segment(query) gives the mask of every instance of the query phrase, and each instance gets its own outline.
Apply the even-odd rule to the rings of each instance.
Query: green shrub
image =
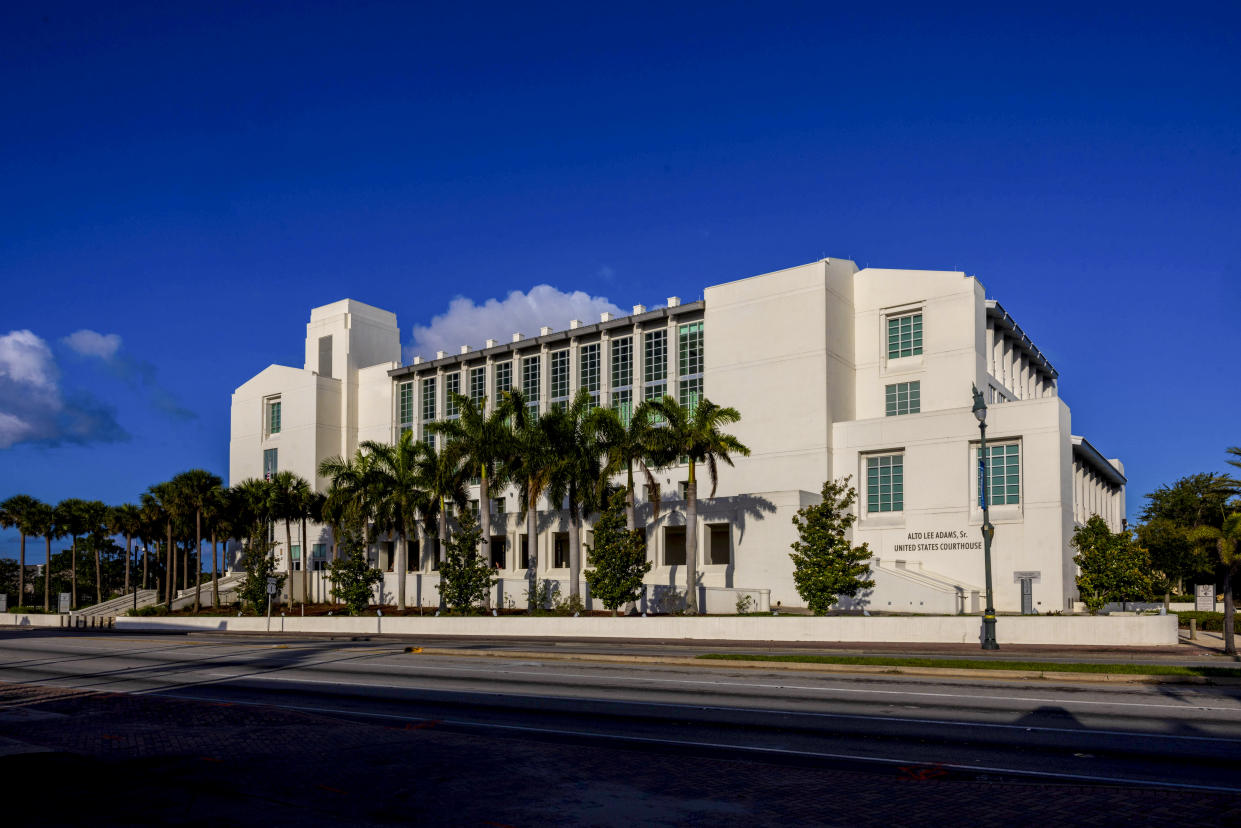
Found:
[[[127,615],[139,617],[164,616],[168,615],[169,611],[165,605],[161,604],[155,604],[133,609],[127,610]]]
[[[439,590],[446,606],[455,613],[474,614],[480,611],[487,599],[489,591],[498,579],[491,567],[478,553],[481,534],[476,518],[468,509],[459,515],[459,528],[447,541],[445,558],[441,564]]]
[[[374,594],[374,586],[383,580],[383,573],[369,565],[362,542],[356,529],[347,529],[343,532],[340,543],[341,554],[330,564],[329,575],[332,585],[330,592],[333,598],[345,604],[350,615],[359,615],[366,610]]]
[[[1176,613],[1180,627],[1189,628],[1191,619],[1197,619],[1197,628],[1204,631],[1223,632],[1223,612],[1184,611]],[[1234,619],[1234,631],[1241,634],[1241,612]]]

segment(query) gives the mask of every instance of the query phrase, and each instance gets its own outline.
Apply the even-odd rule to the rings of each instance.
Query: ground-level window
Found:
[[[490,541],[489,545],[490,549],[490,561],[493,568],[505,569],[507,566],[506,554],[507,550],[507,539],[503,536],[493,536]]]
[[[325,569],[327,565],[327,544],[312,544],[311,553],[311,557],[312,569],[316,571]]]
[[[867,509],[868,513],[896,512],[903,511],[903,454],[890,454],[867,457],[866,461],[867,473]]]
[[[708,530],[708,536],[707,563],[716,565],[731,563],[731,536],[730,525],[726,523],[718,523],[714,524],[707,524]]]
[[[686,539],[685,526],[671,526],[664,529],[664,565],[686,565]]]
[[[529,535],[523,534],[520,539],[520,567],[527,570],[530,566],[529,543]]]
[[[1005,505],[1016,505],[1020,503],[1020,446],[1016,443],[987,445],[987,483],[986,490],[988,506]],[[983,505],[981,490],[980,492],[979,507]],[[974,457],[979,458],[979,453],[976,449]],[[981,467],[978,475],[981,479]]]
[[[553,537],[554,549],[554,568],[567,568],[569,565],[569,533],[565,532],[556,532]]]
[[[920,381],[907,382],[885,385],[885,416],[893,416],[920,413]]]
[[[291,545],[290,550],[291,569],[295,571],[300,571],[302,562],[301,563],[300,546],[298,545]]]

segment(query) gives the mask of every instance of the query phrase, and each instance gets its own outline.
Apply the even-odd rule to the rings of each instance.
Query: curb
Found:
[[[1241,685],[1241,678],[1174,675],[1063,672],[1054,671],[948,668],[882,665],[865,665],[764,661],[721,660],[671,656],[667,657],[507,650],[499,651],[409,646],[403,649],[406,654],[441,656],[630,664],[643,664],[722,669],[775,669],[796,671],[890,676],[897,675],[954,678],[976,678],[1002,680],[1045,680],[1063,682],[1114,684],[1179,684],[1232,686]]]

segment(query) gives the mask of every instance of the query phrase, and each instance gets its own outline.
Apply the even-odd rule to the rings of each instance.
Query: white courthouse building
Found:
[[[334,455],[351,456],[363,440],[392,441],[407,429],[423,440],[427,423],[454,415],[449,392],[494,400],[507,389],[519,389],[543,412],[585,389],[601,404],[627,413],[638,401],[670,394],[688,403],[702,396],[740,410],[743,419],[730,429],[753,453],[721,468],[716,497],[700,482],[699,549],[686,550],[682,488],[687,466],[660,470],[664,501],[657,521],[644,513],[651,572],[645,606],[655,609],[685,584],[685,554],[697,555],[701,604],[709,612],[733,612],[739,595],[749,594],[759,608],[799,605],[789,555],[795,510],[815,501],[825,479],[850,475],[859,495],[853,541],[869,543],[876,586],[853,603],[876,611],[946,613],[980,611],[984,574],[978,470],[979,428],[971,410],[971,385],[983,390],[989,409],[987,436],[996,606],[999,611],[1040,613],[1071,608],[1076,596],[1070,539],[1076,526],[1097,513],[1119,530],[1125,511],[1124,467],[1072,432],[1070,410],[1058,394],[1058,373],[1003,306],[986,296],[981,282],[960,272],[858,268],[850,260],[828,259],[707,288],[698,302],[669,298],[663,307],[634,306],[632,316],[576,321],[567,329],[515,333],[505,342],[463,343],[458,353],[427,355],[403,366],[396,315],[349,299],[311,310],[303,367],[270,366],[233,392],[229,482],[289,469],[325,490],[330,482],[315,475],[320,461]],[[494,601],[524,606],[528,567],[568,592],[568,516],[541,503],[537,549],[528,551],[514,489],[494,498],[491,553],[504,576]],[[412,604],[437,606],[434,538],[411,545],[406,591]],[[331,543],[326,527],[312,527],[310,561],[316,570],[326,565]],[[379,543],[377,565],[386,570],[385,602],[396,594],[393,544]],[[292,555],[298,569],[304,557],[295,539]]]

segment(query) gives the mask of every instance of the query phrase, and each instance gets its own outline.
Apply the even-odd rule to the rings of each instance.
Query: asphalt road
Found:
[[[647,750],[882,773],[914,767],[961,778],[1147,787],[1241,795],[1241,688],[1175,684],[1120,686],[856,676],[710,666],[699,668],[444,656],[404,652],[404,644],[384,642],[235,640],[156,635],[0,634],[0,678],[7,682],[251,706],[376,723],[434,726],[437,732]]]

